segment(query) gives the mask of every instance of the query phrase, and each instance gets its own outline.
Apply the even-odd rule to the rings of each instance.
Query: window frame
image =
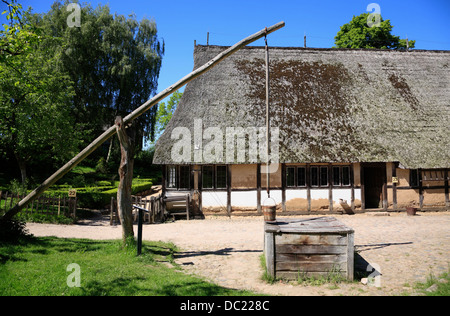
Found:
[[[351,167],[351,165],[333,165],[331,169],[332,169],[332,187],[341,187],[343,188],[352,186]],[[347,176],[348,174],[348,182],[346,185],[344,182],[344,169],[345,167],[348,171]],[[335,176],[335,170],[338,169],[339,171],[339,180],[336,185]]]
[[[215,168],[215,189],[218,190],[226,190],[228,186],[228,167],[225,165],[216,165]],[[224,186],[220,186],[220,188],[218,184],[219,174],[218,168],[225,168],[224,173]]]
[[[226,165],[202,165],[201,172],[202,181],[201,182],[201,189],[204,190],[222,190],[224,191],[228,189],[228,166]],[[205,168],[212,168],[212,172],[211,176],[212,186],[210,187],[205,187],[205,171],[204,173]],[[224,173],[225,186],[223,187],[218,185],[218,175],[219,173],[218,168],[223,168],[221,167],[225,167]]]
[[[191,190],[192,186],[191,175],[192,169],[192,165],[167,165],[165,175],[165,186],[167,190],[178,191],[186,191]],[[181,173],[183,168],[188,168],[188,173],[187,171],[188,178],[183,180],[187,181],[188,187],[181,187]]]
[[[352,174],[352,164],[334,165],[327,165],[315,164],[313,165],[290,165],[286,166],[284,184],[287,189],[304,189],[308,188],[312,189],[321,188],[351,188],[353,183]],[[304,184],[300,184],[299,177],[300,177],[299,170],[303,169]],[[335,184],[335,168],[337,168],[339,172],[338,184]],[[348,177],[348,182],[344,184],[344,176]],[[292,180],[294,184],[292,186]]]

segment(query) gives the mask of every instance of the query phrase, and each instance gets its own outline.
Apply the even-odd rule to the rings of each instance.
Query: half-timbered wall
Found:
[[[328,212],[352,213],[374,209],[392,211],[404,209],[411,206],[424,210],[433,209],[450,209],[449,192],[449,169],[425,170],[412,170],[400,168],[398,163],[389,162],[375,164],[353,163],[289,164],[280,164],[278,170],[270,176],[270,197],[276,201],[278,212],[297,212],[301,213]],[[261,213],[261,206],[267,198],[265,165],[257,164],[245,164],[241,165],[211,166],[194,165],[190,166],[167,166],[163,168],[166,196],[190,193],[195,207],[201,212],[206,213],[212,212],[227,213],[245,211]],[[370,204],[366,201],[372,186],[369,171],[374,168],[378,171],[382,170],[384,174],[376,174],[381,180],[377,182],[379,189],[379,205]]]

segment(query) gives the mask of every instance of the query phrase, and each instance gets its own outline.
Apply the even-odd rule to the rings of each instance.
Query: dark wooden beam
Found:
[[[259,162],[257,165],[257,213],[260,214],[262,213],[261,204],[261,165]]]
[[[311,187],[310,170],[310,163],[306,164],[306,179],[307,197],[308,206],[307,208],[308,212],[311,212]]]
[[[423,208],[423,193],[422,176],[422,169],[418,169],[418,173],[419,189],[419,205],[421,211]]]
[[[354,166],[353,162],[350,166],[350,176],[351,194],[351,208],[352,212],[355,212],[355,202],[354,179]]]
[[[281,184],[282,194],[282,212],[286,212],[286,164],[284,163],[281,164],[282,168],[282,174],[281,178],[282,182]]]
[[[231,169],[231,165],[227,165],[227,212],[230,217],[231,215],[232,210],[231,201],[231,180],[232,174]]]
[[[397,210],[397,187],[398,183],[394,183],[392,180],[392,184],[393,200],[393,209],[396,210]],[[396,171],[397,167],[397,163],[392,162],[392,177],[397,177]]]
[[[387,167],[386,167],[388,163],[386,161],[384,171],[384,178],[383,176],[384,181],[382,187],[382,206],[385,211],[387,211],[388,206],[387,189]]]
[[[332,212],[333,210],[333,200],[332,183],[332,172],[333,170],[332,165],[330,162],[328,165],[328,189],[329,207],[329,211]]]
[[[363,164],[360,164],[360,174],[361,192],[361,210],[364,211],[365,211],[365,192],[364,175],[364,169]]]
[[[449,190],[449,169],[445,169],[444,172],[444,181],[445,200],[446,208],[449,209],[450,209],[450,205]]]

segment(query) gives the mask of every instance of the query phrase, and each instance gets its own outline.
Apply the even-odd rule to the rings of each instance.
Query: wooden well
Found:
[[[332,271],[340,273],[349,280],[353,280],[354,268],[354,230],[346,226],[333,217],[316,217],[304,219],[284,219],[265,223],[265,233],[264,250],[267,272],[272,277],[292,280],[296,280],[301,276],[325,276]]]

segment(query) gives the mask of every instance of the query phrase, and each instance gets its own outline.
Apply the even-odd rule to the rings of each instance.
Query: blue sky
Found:
[[[157,25],[160,38],[164,39],[166,50],[159,79],[159,92],[192,71],[194,39],[199,44],[206,44],[206,33],[210,32],[210,45],[232,45],[245,37],[280,21],[285,21],[286,25],[283,29],[271,34],[268,39],[269,45],[276,46],[303,46],[303,37],[306,33],[308,47],[328,48],[334,46],[334,38],[340,26],[350,21],[353,16],[366,12],[367,6],[374,1],[379,5],[383,19],[390,19],[393,26],[393,35],[416,40],[416,49],[450,50],[450,0],[425,0],[421,1],[407,0],[386,1],[378,0],[351,0],[347,1],[329,0],[276,0],[189,0],[156,1],[152,0],[93,0],[88,2],[94,7],[100,4],[109,4],[111,12],[126,15],[134,12],[139,20],[145,17],[154,19]],[[54,0],[18,0],[25,7],[32,6],[35,12],[47,12]],[[252,45],[264,45],[263,40],[259,40]],[[0,21],[4,22],[4,15]]]

